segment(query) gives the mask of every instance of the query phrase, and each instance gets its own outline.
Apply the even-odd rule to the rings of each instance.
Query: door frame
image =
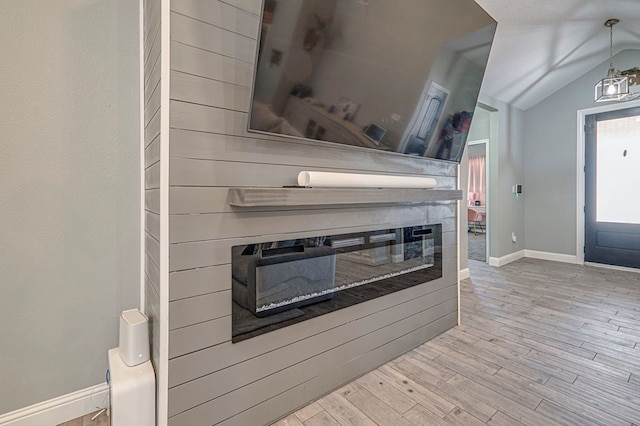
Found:
[[[585,128],[585,117],[589,115],[637,107],[640,107],[640,100],[610,104],[607,105],[583,109],[577,111],[577,128],[576,185],[576,263],[584,266],[585,222]]]
[[[477,145],[484,144],[485,164],[485,239],[485,259],[484,263],[489,264],[489,246],[490,242],[489,233],[490,196],[489,185],[489,170],[490,166],[489,161],[489,150],[490,138],[485,139],[480,139],[472,141],[468,141],[468,145]],[[489,119],[491,122],[491,114],[494,111],[489,109],[482,104],[478,104],[478,106],[490,112]]]

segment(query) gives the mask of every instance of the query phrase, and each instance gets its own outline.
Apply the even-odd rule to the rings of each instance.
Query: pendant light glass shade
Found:
[[[595,102],[613,101],[622,100],[629,94],[629,90],[628,77],[619,75],[612,67],[609,71],[608,76],[599,81],[595,86]]]
[[[614,18],[606,21],[604,25],[610,29],[610,65],[607,76],[598,82],[595,86],[595,91],[594,98],[595,102],[616,101],[624,99],[629,93],[629,82],[627,76],[622,76],[620,72],[614,68],[612,59],[613,53],[613,26],[619,22],[619,20]]]

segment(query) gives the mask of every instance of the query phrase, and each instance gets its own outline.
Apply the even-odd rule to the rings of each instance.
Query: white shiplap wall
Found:
[[[170,17],[169,188],[169,312],[168,421],[170,425],[226,424],[231,425],[267,424],[328,391],[452,327],[457,321],[455,202],[443,202],[422,206],[315,207],[311,208],[242,210],[228,206],[227,188],[242,186],[277,187],[294,184],[298,171],[303,169],[427,175],[437,177],[441,189],[456,188],[455,165],[320,143],[298,142],[246,133],[251,80],[260,18],[260,0],[172,0]],[[235,245],[352,230],[370,230],[378,227],[412,225],[420,223],[443,223],[443,278],[235,344],[231,344],[231,247]],[[147,283],[150,306],[158,292],[156,254],[160,183],[159,148],[154,147],[155,118],[159,111],[148,111],[147,126]],[[144,93],[148,109],[155,107],[153,87]],[[153,86],[154,66],[150,63],[148,86]],[[153,56],[153,42],[145,43]]]

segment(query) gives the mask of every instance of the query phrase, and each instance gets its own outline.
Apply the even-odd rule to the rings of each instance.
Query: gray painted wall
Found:
[[[524,218],[524,196],[516,198],[512,193],[512,184],[524,183],[523,115],[522,111],[481,93],[479,101],[488,108],[476,109],[470,135],[475,139],[490,139],[487,151],[488,175],[488,204],[489,247],[488,260],[495,262],[499,258],[524,249],[525,245]],[[460,206],[467,206],[468,155],[477,148],[467,146],[460,171],[463,200]],[[468,248],[468,239],[466,233],[462,232],[460,237],[461,255],[460,269],[464,269],[469,266],[465,255]],[[466,215],[460,215],[459,222],[460,229],[466,229]],[[511,242],[512,231],[519,237],[516,245]]]
[[[468,146],[467,149],[467,153],[469,157],[474,156],[481,155],[485,154],[486,146],[485,148],[486,143],[480,143],[482,144],[477,144]]]
[[[553,253],[572,255],[576,255],[576,184],[577,110],[601,106],[593,101],[594,84],[606,75],[609,63],[607,60],[524,113],[524,131],[525,177],[524,194],[527,249]],[[626,50],[613,57],[615,68],[626,69],[640,64],[640,50]]]
[[[512,193],[512,184],[523,183],[524,179],[523,120],[523,111],[497,100],[481,94],[479,101],[493,111],[489,115],[490,124],[489,128],[488,165],[489,207],[488,220],[490,257],[496,259],[516,252],[525,248],[524,215],[524,197],[515,198]],[[518,236],[518,243],[514,245],[511,241],[512,231]]]
[[[0,36],[3,52],[0,117],[2,131],[0,179],[2,186],[0,200],[0,231],[3,243],[0,248],[0,281],[3,287],[0,302],[0,414],[86,388],[104,382],[108,349],[118,345],[118,317],[121,310],[139,306],[140,256],[140,189],[138,49],[138,3],[130,1],[34,0],[26,3],[19,0],[2,1]]]
[[[474,141],[479,140],[488,139],[490,135],[490,111],[487,110],[481,107],[477,107],[474,111],[472,125],[469,132],[468,141]],[[473,146],[468,147],[473,149]]]

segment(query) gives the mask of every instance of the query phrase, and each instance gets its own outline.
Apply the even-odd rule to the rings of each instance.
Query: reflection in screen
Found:
[[[405,0],[398,2],[371,0],[365,4],[348,0],[271,0],[265,4],[256,69],[249,126],[250,130],[301,138],[322,140],[360,147],[453,161],[460,161],[475,107],[495,30],[495,21],[472,0]],[[366,136],[365,131],[372,128],[385,129],[381,140]]]

